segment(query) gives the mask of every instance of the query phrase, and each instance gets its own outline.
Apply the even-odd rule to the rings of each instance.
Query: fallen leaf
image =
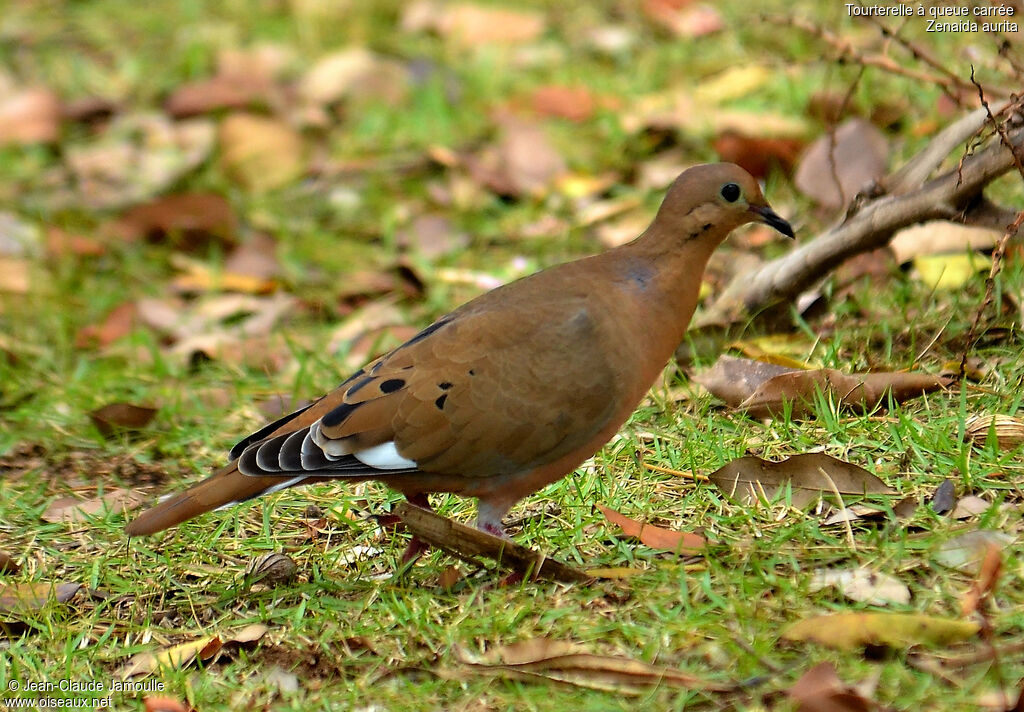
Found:
[[[862,568],[836,570],[832,568],[814,571],[809,587],[812,592],[831,586],[836,588],[850,599],[876,605],[900,604],[905,605],[910,602],[910,592],[907,586],[892,576]]]
[[[373,99],[395,105],[407,94],[409,83],[408,72],[400,62],[383,57],[363,47],[351,47],[337,51],[319,59],[301,79],[298,90],[300,97],[311,103],[326,105],[348,98]]]
[[[973,530],[961,534],[942,543],[934,554],[935,560],[943,566],[956,569],[973,574],[979,571],[984,559],[991,547],[1005,548],[1014,542],[1014,537],[1006,533],[988,530]]]
[[[647,210],[643,209],[628,213],[614,220],[601,223],[595,230],[598,241],[607,249],[618,247],[631,241],[644,232],[651,223],[652,216]]]
[[[725,465],[709,475],[709,480],[730,497],[745,505],[772,500],[787,487],[792,488],[791,505],[800,509],[815,500],[823,493],[829,494],[836,490],[842,495],[893,494],[897,492],[873,474],[857,466],[820,453],[795,455],[780,462],[771,462],[752,456],[741,457]]]
[[[714,396],[724,401],[731,407],[736,407],[756,391],[759,386],[773,377],[798,370],[790,366],[777,365],[763,361],[736,357],[723,353],[712,367],[694,376],[693,380],[705,388]]]
[[[261,276],[259,270],[254,270],[255,273],[245,274],[232,271],[214,269],[200,261],[182,258],[178,255],[172,260],[183,272],[172,279],[171,285],[176,291],[184,293],[227,292],[238,292],[255,295],[268,294],[274,291],[277,286],[276,280]]]
[[[545,195],[556,180],[568,172],[567,163],[547,137],[542,126],[515,119],[508,119],[502,122],[499,139],[495,145],[487,147],[467,160],[467,166],[473,179],[501,196],[520,197],[526,196],[539,197]]]
[[[208,119],[193,119],[174,122],[162,114],[130,114],[116,117],[99,137],[85,145],[69,144],[62,148],[67,170],[60,177],[63,184],[49,199],[51,209],[63,206],[110,210],[136,204],[166,190],[182,177],[203,163],[214,149],[215,127]]]
[[[889,246],[897,262],[901,264],[920,256],[953,253],[963,253],[967,250],[982,250],[992,248],[1002,236],[1002,232],[988,228],[969,226],[942,220],[935,220],[902,229],[892,237]]]
[[[593,96],[587,88],[579,86],[574,87],[554,85],[549,85],[534,90],[531,100],[533,110],[541,116],[546,116],[562,118],[576,122],[581,122],[589,119],[594,115],[596,108],[596,102]]]
[[[1001,415],[977,415],[968,419],[965,424],[965,434],[974,444],[979,446],[993,442],[1001,450],[1011,450],[1024,443],[1024,419],[1015,416]]]
[[[183,703],[173,698],[160,696],[148,696],[144,698],[144,706],[145,712],[190,712],[190,709]]]
[[[162,668],[180,669],[187,666],[196,660],[209,661],[226,646],[231,644],[242,645],[256,642],[262,638],[270,628],[266,625],[257,623],[249,625],[223,636],[213,635],[204,636],[194,640],[168,647],[158,652],[142,652],[132,656],[128,661],[114,672],[114,676],[123,679],[156,672]]]
[[[34,87],[19,90],[0,96],[0,145],[23,145],[54,142],[59,138],[61,111],[59,97],[51,90],[44,87]]]
[[[867,121],[859,118],[851,118],[835,129],[834,140],[827,135],[819,138],[811,144],[798,165],[794,179],[797,186],[803,193],[825,207],[838,208],[847,205],[861,189],[884,176],[888,155],[888,143],[884,135]]]
[[[469,237],[465,232],[458,230],[446,216],[434,214],[416,216],[410,225],[397,231],[395,237],[397,245],[405,249],[410,249],[424,257],[432,260],[442,256],[465,248],[469,243]]]
[[[705,547],[707,542],[703,537],[690,533],[674,531],[639,522],[605,506],[598,504],[598,508],[609,522],[616,525],[628,536],[638,538],[644,545],[656,548],[669,550],[677,553],[688,554],[700,553]]]
[[[898,403],[945,387],[953,383],[951,378],[920,373],[885,372],[845,374],[833,368],[785,373],[771,378],[763,383],[736,408],[753,417],[767,417],[784,413],[790,407],[790,418],[806,417],[816,411],[816,398],[819,394],[854,412],[866,413],[878,408],[885,408],[889,398]]]
[[[244,109],[268,103],[273,87],[260,75],[239,74],[224,76],[220,75],[179,85],[167,98],[164,104],[165,112],[176,118],[185,118],[227,109]]]
[[[878,613],[839,613],[816,616],[799,621],[785,629],[782,637],[787,640],[802,642],[814,642],[825,646],[842,650],[850,650],[869,645],[882,645],[897,649],[903,649],[915,645],[944,645],[969,639],[978,633],[980,626],[973,622],[940,618],[914,613]]]
[[[9,584],[0,582],[0,613],[18,616],[25,616],[44,607],[52,601],[60,603],[66,603],[81,589],[81,584],[69,583],[38,582],[34,583],[13,583]]]
[[[125,302],[112,309],[100,324],[90,324],[80,329],[76,335],[75,344],[76,348],[102,348],[107,346],[130,333],[135,326],[137,314],[137,308],[135,302]]]
[[[179,193],[159,197],[147,203],[131,208],[117,219],[103,227],[101,231],[126,241],[147,240],[151,242],[167,242],[182,250],[192,251],[212,243],[233,243],[238,226],[238,220],[230,204],[222,195],[210,193]]]
[[[752,137],[730,130],[722,133],[714,140],[713,145],[721,160],[738,164],[758,179],[767,177],[773,168],[777,168],[787,175],[791,173],[798,157],[804,146],[803,140],[796,138],[768,137]]]
[[[984,556],[977,576],[971,587],[961,599],[961,615],[969,616],[977,611],[980,604],[994,592],[999,577],[1002,570],[1002,560],[1001,546],[990,542]]]
[[[694,98],[698,104],[720,104],[740,98],[759,90],[774,76],[774,72],[766,66],[754,63],[743,63],[725,70],[701,82],[694,92]]]
[[[4,551],[0,551],[0,574],[15,574],[20,571],[21,567],[13,557],[8,553]]]
[[[643,9],[650,18],[677,37],[692,39],[716,32],[724,28],[724,21],[719,12],[712,6],[705,4],[692,5],[692,0],[644,0]]]
[[[49,522],[66,522],[74,524],[84,523],[95,517],[104,515],[108,512],[116,511],[123,513],[134,509],[148,501],[149,497],[143,493],[136,490],[116,488],[99,497],[83,501],[70,498],[63,498],[52,503],[50,507],[41,515],[42,519]]]
[[[961,288],[976,277],[980,273],[989,271],[991,264],[991,258],[974,253],[962,253],[964,254],[922,255],[914,258],[912,275],[928,287],[935,290],[955,290]]]
[[[156,407],[144,406],[122,402],[115,402],[89,412],[89,417],[104,437],[110,437],[117,433],[127,431],[135,431],[146,427],[153,419],[158,411]]]
[[[786,691],[787,696],[795,703],[797,712],[870,712],[878,707],[874,702],[865,698],[854,689],[842,683],[832,663],[823,662],[810,669]]]
[[[251,191],[259,193],[277,189],[289,184],[301,177],[306,171],[305,147],[302,137],[289,126],[276,119],[249,114],[233,114],[222,120],[219,133],[221,152],[221,162],[225,172]]]
[[[931,498],[931,508],[938,514],[944,514],[951,511],[955,507],[956,500],[955,485],[951,479],[945,478],[936,489]]]
[[[597,579],[607,579],[616,580],[627,579],[645,573],[645,569],[625,567],[601,567],[597,568],[589,569],[585,573]]]
[[[95,238],[69,232],[55,226],[49,225],[46,230],[46,251],[49,256],[57,258],[72,255],[80,257],[91,257],[100,256],[106,253],[106,245]]]
[[[31,287],[31,280],[30,276],[31,268],[30,262],[26,259],[9,257],[0,257],[0,292],[5,292],[11,294],[27,294]]]
[[[471,3],[444,3],[421,0],[408,6],[403,19],[403,27],[416,30],[432,29],[453,44],[465,47],[475,47],[526,43],[539,38],[546,28],[546,20],[541,12],[517,8],[479,5]],[[415,23],[410,19],[413,12],[425,19]]]
[[[484,654],[478,655],[456,648],[456,658],[470,669],[465,671],[453,670],[439,671],[442,677],[462,679],[469,675],[485,674],[536,682],[556,681],[580,687],[632,695],[642,694],[654,687],[726,691],[734,687],[705,680],[676,669],[648,664],[638,660],[617,656],[590,654],[579,644],[538,637],[507,645],[493,647]]]
[[[993,504],[980,497],[971,495],[959,499],[950,515],[951,518],[960,520],[970,518],[981,514],[990,508]]]
[[[454,587],[463,577],[461,570],[457,565],[450,565],[444,569],[438,579],[438,587],[442,590],[447,592],[451,591]]]
[[[247,277],[257,280],[272,281],[281,273],[281,266],[277,258],[277,243],[271,236],[261,232],[257,232],[250,235],[247,240],[235,248],[225,259],[224,268],[225,273]]]

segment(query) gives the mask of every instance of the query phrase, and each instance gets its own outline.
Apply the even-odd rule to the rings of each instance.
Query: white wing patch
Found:
[[[399,454],[393,440],[352,454],[359,461],[371,467],[384,470],[417,468],[417,464],[413,461],[403,457]]]

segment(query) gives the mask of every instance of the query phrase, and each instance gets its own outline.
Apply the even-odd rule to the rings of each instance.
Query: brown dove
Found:
[[[572,472],[615,434],[660,374],[684,335],[696,305],[703,272],[710,255],[735,227],[759,221],[792,238],[792,226],[771,209],[754,179],[733,163],[690,167],[673,182],[651,226],[632,242],[597,255],[554,266],[481,295],[436,321],[400,346],[373,361],[315,402],[264,427],[240,441],[230,452],[231,462],[203,481],[158,503],[126,526],[128,535],[150,534],[218,508],[294,486],[329,480],[379,480],[424,507],[429,493],[449,492],[478,498],[478,528],[502,536],[502,518],[517,501]]]

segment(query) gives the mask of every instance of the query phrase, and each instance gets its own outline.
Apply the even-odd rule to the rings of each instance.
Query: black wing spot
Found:
[[[447,398],[447,394],[443,394],[435,400],[435,405],[439,410],[443,410],[443,408]]]
[[[392,393],[402,388],[406,384],[405,380],[396,378],[394,379],[390,379],[383,381],[380,385],[380,389],[383,393],[388,394]]]
[[[475,369],[469,369],[468,371],[468,375],[471,376],[475,376],[476,374],[476,373]]]
[[[323,426],[330,427],[334,427],[345,421],[362,403],[343,403],[320,418]]]
[[[448,390],[452,388],[453,384],[449,382],[442,382],[438,384],[438,386],[441,390]]]
[[[712,228],[712,224],[711,223],[707,223],[702,226],[702,231],[707,231],[711,229]]]

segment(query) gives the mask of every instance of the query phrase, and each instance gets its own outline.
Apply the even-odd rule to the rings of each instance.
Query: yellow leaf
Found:
[[[627,567],[609,567],[607,568],[595,568],[587,570],[587,574],[595,578],[606,579],[625,579],[645,573],[645,569],[639,569]]]
[[[973,622],[939,618],[918,614],[882,613],[840,613],[813,617],[797,622],[788,628],[783,634],[784,639],[795,641],[810,641],[834,648],[848,650],[871,644],[888,646],[894,648],[904,648],[919,644],[942,645],[967,639],[979,632],[979,626]]]
[[[748,64],[730,68],[702,82],[694,92],[695,97],[699,103],[708,103],[719,104],[748,95],[760,88],[773,76],[773,72],[761,65],[755,64]]]
[[[913,262],[917,278],[931,288],[939,290],[952,290],[960,288],[973,278],[978,272],[987,270],[992,263],[988,257],[973,253],[962,254],[932,255],[922,255],[914,258]]]

